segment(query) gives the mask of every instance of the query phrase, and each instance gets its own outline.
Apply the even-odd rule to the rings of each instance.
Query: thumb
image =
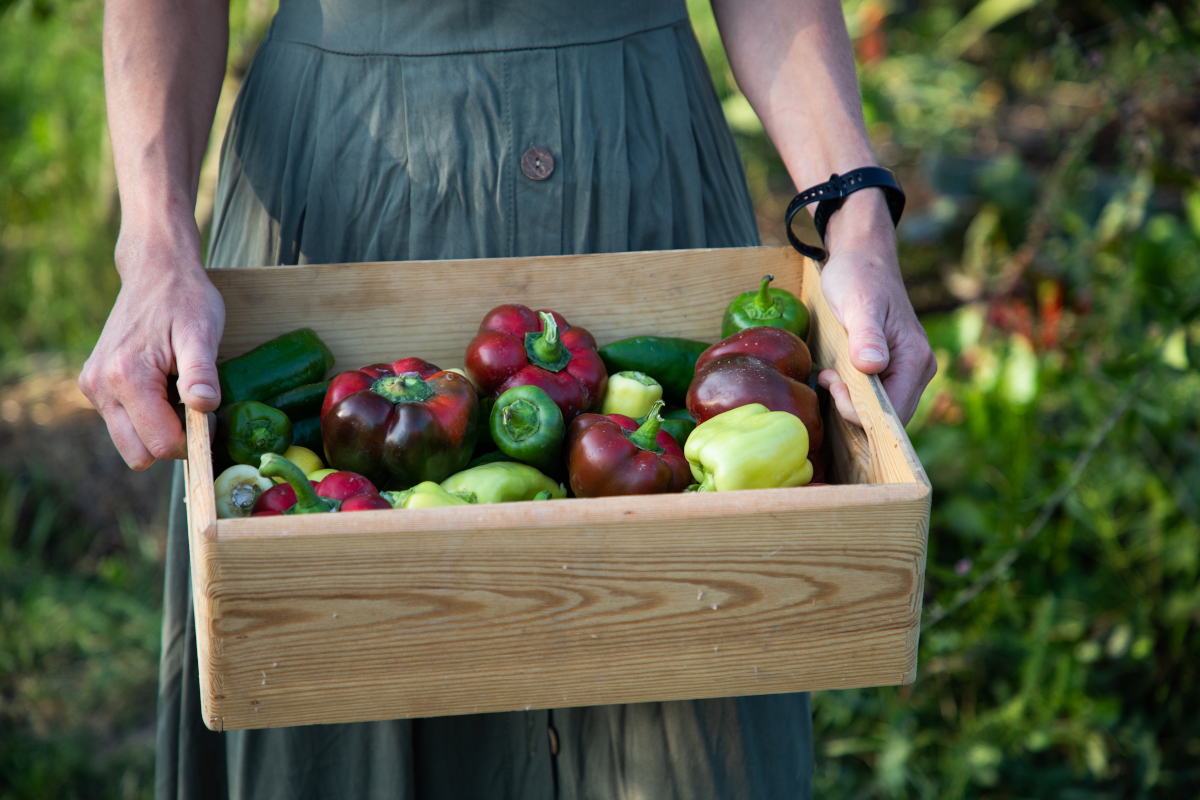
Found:
[[[876,308],[873,304],[865,303],[854,299],[842,305],[841,314],[847,332],[849,349],[852,365],[861,372],[867,374],[878,374],[886,369],[890,360],[890,354],[883,328],[887,308]]]
[[[175,358],[179,376],[177,384],[181,400],[191,409],[206,412],[215,411],[220,403],[220,385],[215,363],[216,345],[202,336],[186,336],[180,338],[176,347]]]

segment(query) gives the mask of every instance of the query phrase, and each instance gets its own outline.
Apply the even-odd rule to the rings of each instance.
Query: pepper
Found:
[[[811,370],[811,360],[804,342],[791,332],[769,327],[761,327],[738,332],[704,352],[697,361],[697,371],[688,393],[687,409],[700,424],[721,413],[752,403],[760,403],[772,411],[786,411],[800,418],[808,429],[810,448],[815,451],[823,441],[823,429],[818,396],[806,382]]]
[[[257,464],[265,452],[283,454],[291,445],[293,440],[292,424],[285,413],[256,401],[244,401],[231,405],[222,412],[225,416],[226,448],[231,459],[238,464]]]
[[[323,450],[323,442],[321,432],[321,422],[319,417],[315,416],[292,421],[293,439],[293,445],[304,447],[317,452]]]
[[[663,398],[663,387],[658,381],[642,372],[634,371],[622,371],[611,375],[600,411],[602,415],[620,414],[634,418],[645,417],[655,402]]]
[[[275,453],[268,453],[262,456],[259,473],[267,478],[282,477],[295,493],[295,504],[283,511],[282,514],[296,514],[325,513],[338,510],[339,501],[319,496],[311,483],[299,467]]]
[[[256,467],[246,464],[238,464],[228,468],[218,476],[214,484],[214,493],[217,516],[219,519],[249,517],[257,501],[265,492],[273,487],[270,480],[260,475]]]
[[[529,464],[544,472],[551,472],[559,468],[565,428],[561,411],[545,391],[534,385],[513,387],[496,399],[489,421],[491,437],[502,453],[518,461]]]
[[[797,416],[789,413],[769,410],[763,405],[754,403],[727,411],[701,423],[692,434],[684,450],[692,474],[699,484],[698,491],[724,491],[746,489],[791,487],[804,485],[812,479],[813,468],[807,457],[809,446],[807,429]]]
[[[533,467],[519,462],[495,462],[475,467],[458,473],[441,482],[441,487],[449,492],[466,496],[473,496],[473,502],[481,504],[532,500],[540,491],[547,491],[555,499],[565,498],[566,494],[565,488]]]
[[[331,381],[323,381],[314,383],[305,384],[283,392],[265,401],[267,405],[280,410],[287,414],[293,421],[318,415]]]
[[[402,361],[392,365],[377,365],[337,376],[330,387],[326,402],[338,391],[371,380],[369,386],[337,398],[322,416],[322,437],[329,466],[362,474],[377,484],[407,488],[425,480],[441,480],[463,468],[471,458],[479,427],[477,395],[468,380],[453,372],[437,371],[425,379],[418,370],[393,373],[391,366],[404,366]]]
[[[471,504],[469,500],[445,490],[437,483],[430,481],[424,481],[407,490],[398,492],[383,492],[382,495],[394,508],[403,509],[467,505]]]
[[[680,338],[656,336],[639,336],[616,341],[604,346],[598,351],[609,373],[627,370],[641,372],[657,380],[663,386],[663,399],[669,403],[678,404],[684,403],[689,384],[694,374],[696,361],[699,355],[709,347],[709,343]]]
[[[283,334],[217,366],[222,405],[228,405],[247,400],[264,401],[290,389],[321,380],[334,363],[332,352],[312,329],[305,328]]]
[[[607,373],[603,362],[597,353],[595,340],[585,329],[571,326],[556,312],[542,311],[535,312],[524,305],[508,304],[496,307],[485,316],[478,333],[469,344],[465,356],[465,370],[483,395],[497,397],[509,389],[522,385],[534,385],[544,390],[560,409],[566,422],[595,407],[603,397],[607,381]]]
[[[652,407],[645,422],[639,426],[631,419],[622,415],[607,416],[588,414],[577,417],[568,433],[568,469],[571,488],[577,497],[590,497],[681,492],[691,483],[691,472],[682,450],[671,435],[661,430],[663,401],[659,400]]]
[[[796,334],[802,339],[806,337],[809,327],[809,314],[807,309],[795,295],[785,290],[768,288],[775,275],[768,274],[763,278],[757,291],[744,292],[732,301],[725,311],[722,322],[722,337],[726,338],[738,331],[757,327],[766,326],[784,329]]]

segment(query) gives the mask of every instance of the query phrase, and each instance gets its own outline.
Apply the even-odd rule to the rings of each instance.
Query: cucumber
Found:
[[[640,336],[617,341],[600,348],[598,352],[610,374],[622,371],[635,371],[645,373],[659,382],[663,388],[663,399],[674,405],[685,404],[688,387],[694,374],[697,358],[711,344],[682,338],[655,336]]]
[[[223,406],[247,400],[264,401],[296,387],[321,381],[334,362],[332,352],[312,329],[304,328],[281,335],[217,366]]]
[[[294,422],[300,419],[319,415],[330,381],[306,384],[285,391],[266,401],[265,404],[282,411]]]
[[[319,416],[314,416],[298,420],[293,420],[292,430],[293,436],[292,445],[305,447],[320,455],[324,456],[324,450]]]

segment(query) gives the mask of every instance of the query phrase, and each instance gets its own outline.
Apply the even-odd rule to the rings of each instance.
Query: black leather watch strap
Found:
[[[795,249],[805,256],[818,260],[825,260],[828,254],[823,248],[803,243],[793,232],[791,223],[797,212],[814,202],[819,203],[813,219],[823,245],[827,225],[831,215],[841,207],[846,196],[863,188],[879,188],[883,191],[894,226],[898,224],[905,205],[906,196],[892,172],[882,167],[865,167],[854,170],[843,175],[833,174],[828,182],[810,188],[795,196],[787,208],[785,220],[788,239]]]

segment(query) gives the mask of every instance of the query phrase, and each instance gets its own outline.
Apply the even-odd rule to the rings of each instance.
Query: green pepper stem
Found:
[[[636,431],[626,434],[627,438],[640,449],[661,453],[662,449],[657,443],[657,435],[663,421],[660,413],[665,404],[662,400],[657,400],[646,416],[644,421]]]
[[[502,410],[501,418],[504,431],[514,442],[521,442],[538,433],[541,428],[541,420],[537,405],[526,399],[522,398],[513,402]]]
[[[759,291],[754,300],[754,304],[760,311],[765,312],[772,309],[775,300],[770,296],[769,285],[774,278],[774,274],[767,274],[761,281]]]
[[[333,511],[334,502],[317,495],[311,483],[300,468],[290,461],[275,453],[267,453],[262,456],[259,474],[269,478],[283,478],[293,489],[298,500],[291,513],[303,514]]]
[[[532,348],[538,359],[549,364],[553,364],[561,360],[565,349],[560,340],[560,333],[553,315],[547,312],[538,312],[543,324],[543,332],[535,338],[532,344]]]
[[[423,402],[433,396],[434,390],[417,374],[406,373],[402,375],[393,375],[380,378],[372,384],[371,390],[393,403],[414,402]]]

